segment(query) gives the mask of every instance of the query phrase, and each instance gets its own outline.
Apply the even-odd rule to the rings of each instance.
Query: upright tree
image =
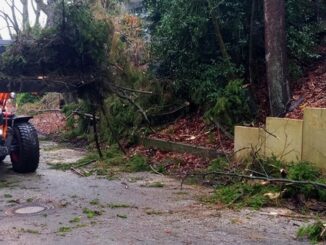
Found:
[[[64,3],[64,1],[62,0],[49,0],[45,2],[44,0],[35,0],[35,1],[37,5],[40,9],[42,11],[46,14],[47,18],[46,26],[48,27],[52,27],[57,23],[55,23],[56,21],[59,17],[61,13],[59,13],[57,12],[61,10],[56,6],[61,2]]]
[[[290,100],[290,94],[289,83],[287,77],[287,62],[286,41],[285,18],[285,0],[264,0],[265,29],[265,46],[266,52],[267,78],[269,93],[269,98],[271,113],[272,116],[283,116],[286,112],[287,106]]]
[[[20,1],[22,5],[22,13],[21,11],[22,17],[22,28],[23,32],[27,32],[29,30],[30,26],[29,12],[28,9],[29,5],[29,1],[27,0],[20,0]]]

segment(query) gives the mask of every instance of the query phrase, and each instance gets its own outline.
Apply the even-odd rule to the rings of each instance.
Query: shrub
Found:
[[[131,157],[127,164],[127,170],[131,171],[132,172],[137,172],[148,171],[150,169],[146,158],[142,156],[138,155],[134,155],[136,156]]]
[[[18,93],[16,97],[16,102],[18,106],[20,106],[27,103],[32,103],[36,102],[40,100],[40,97],[34,95],[30,93]]]
[[[308,162],[298,162],[300,163],[293,164],[293,165],[289,167],[288,174],[288,178],[290,179],[302,181],[305,180],[315,181],[317,178],[321,176],[321,173],[319,169],[318,169],[312,164]]]
[[[322,177],[321,171],[312,164],[308,162],[299,162],[299,163],[291,165],[288,170],[288,178],[293,180],[304,181],[313,181],[318,182],[325,183],[326,179]],[[293,185],[288,187],[287,191],[287,195],[294,196],[300,193],[304,195],[306,199],[307,198],[314,198],[321,201],[325,201],[326,199],[326,190],[317,188],[315,186],[311,185]]]
[[[326,226],[320,221],[318,221],[313,224],[301,227],[299,229],[297,233],[297,237],[299,238],[303,238],[307,237],[313,244],[318,243],[316,242],[326,241],[326,231],[325,233]]]
[[[215,98],[215,105],[210,109],[206,113],[205,118],[212,118],[223,124],[231,128],[235,123],[239,123],[248,120],[253,116],[249,107],[249,101],[250,99],[248,91],[243,87],[243,80],[232,80],[227,84],[225,88],[220,90],[216,93],[209,96]]]
[[[271,203],[270,199],[263,194],[270,193],[276,193],[280,191],[279,187],[271,185],[267,186],[256,184],[251,185],[246,183],[236,183],[234,184],[217,188],[213,196],[212,197],[214,202],[218,201],[224,204],[231,205],[235,207],[246,207],[244,206],[255,208],[253,209],[258,209]]]

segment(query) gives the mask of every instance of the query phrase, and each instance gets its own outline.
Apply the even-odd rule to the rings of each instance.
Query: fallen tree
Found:
[[[76,90],[82,95],[89,95],[103,90],[108,91],[112,87],[107,85],[112,82],[112,76],[108,61],[114,29],[109,17],[106,19],[97,19],[92,11],[90,6],[86,4],[78,5],[68,3],[62,6],[62,16],[57,17],[60,19],[55,26],[41,30],[40,34],[34,34],[30,32],[20,35],[7,47],[5,52],[1,54],[0,61],[0,85],[3,92],[11,91],[22,92],[51,92],[55,91],[58,92]]]
[[[104,100],[114,95],[132,104],[149,123],[145,110],[134,101],[131,95],[137,92],[152,95],[149,91],[144,92],[118,83],[123,79],[116,79],[120,74],[115,73],[116,66],[111,57],[115,51],[112,45],[114,41],[114,27],[110,17],[99,5],[90,1],[89,5],[85,3],[65,2],[59,6],[61,10],[55,25],[44,29],[37,34],[31,32],[17,36],[16,40],[0,55],[0,90],[4,92],[73,92],[88,105],[88,110],[84,113],[91,113],[93,119],[100,115],[107,121],[107,127],[113,130],[109,122]],[[94,138],[100,153],[96,124],[94,124]],[[117,137],[114,137],[117,143],[121,146]],[[123,56],[122,60],[129,62]]]

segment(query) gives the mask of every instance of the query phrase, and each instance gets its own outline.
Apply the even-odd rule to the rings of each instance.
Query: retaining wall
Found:
[[[268,117],[266,120],[266,124],[265,128],[259,128],[236,126],[235,129],[235,148],[234,146],[235,155],[238,160],[242,160],[249,157],[254,151],[264,156],[270,156],[274,155],[281,160],[288,162],[294,162],[302,160],[305,160],[313,163],[324,170],[326,170],[326,108],[306,108],[304,112],[304,120],[298,120],[283,118],[278,118]]]

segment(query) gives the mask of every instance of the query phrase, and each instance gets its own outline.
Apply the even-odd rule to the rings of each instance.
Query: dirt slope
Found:
[[[302,100],[302,103],[295,109],[291,112],[286,115],[286,117],[296,119],[303,119],[303,112],[306,107],[315,107],[319,108],[321,107],[326,108],[326,47],[323,54],[324,58],[318,63],[306,74],[306,76],[299,80],[293,92],[293,100]]]

